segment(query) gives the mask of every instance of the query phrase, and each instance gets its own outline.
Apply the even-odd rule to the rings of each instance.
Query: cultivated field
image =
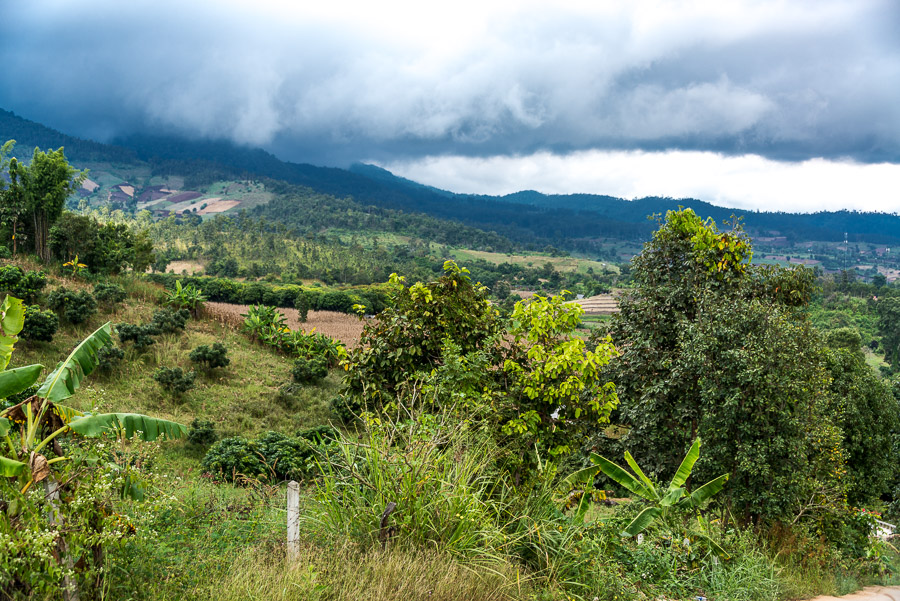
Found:
[[[552,264],[555,270],[562,272],[570,272],[587,273],[590,267],[594,273],[600,274],[605,270],[611,273],[619,273],[618,267],[613,264],[572,257],[554,257],[542,255],[523,255],[499,253],[464,249],[455,249],[450,253],[460,264],[464,265],[466,260],[481,259],[494,264],[508,263],[533,267],[541,267],[548,262]]]
[[[569,302],[579,304],[585,309],[585,315],[608,315],[619,312],[617,301],[615,296],[611,294],[602,294],[580,300],[571,301]]]
[[[347,347],[357,347],[364,323],[360,319],[353,315],[329,311],[309,311],[307,323],[300,323],[297,309],[278,309],[286,318],[288,326],[292,329],[302,329],[305,333],[317,332],[337,339]],[[249,306],[214,302],[205,302],[204,311],[207,316],[237,328],[243,323],[242,314],[246,314]]]

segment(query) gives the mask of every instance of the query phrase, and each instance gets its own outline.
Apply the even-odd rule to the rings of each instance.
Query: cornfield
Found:
[[[294,330],[299,329],[307,333],[317,332],[337,339],[347,347],[354,347],[358,345],[364,324],[357,316],[342,313],[329,311],[309,311],[307,320],[304,324],[299,321],[298,310],[289,308],[280,308],[279,310],[286,318],[288,326]],[[236,328],[242,326],[244,319],[242,315],[248,312],[249,306],[217,302],[205,302],[203,308],[203,314],[207,317]]]

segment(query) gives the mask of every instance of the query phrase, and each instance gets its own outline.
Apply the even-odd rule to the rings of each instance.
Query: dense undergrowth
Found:
[[[76,409],[146,413],[192,425],[189,438],[153,444],[110,440],[115,457],[142,470],[147,494],[143,503],[121,499],[114,490],[99,486],[90,493],[114,528],[108,528],[103,555],[95,556],[80,578],[84,598],[152,600],[237,599],[496,600],[604,599],[614,601],[653,599],[769,600],[806,598],[820,593],[843,594],[870,583],[897,583],[898,555],[890,545],[868,537],[872,516],[856,509],[846,523],[825,532],[816,521],[764,528],[740,523],[722,506],[705,509],[702,513],[677,512],[654,524],[641,538],[621,536],[622,530],[646,505],[636,501],[594,505],[583,522],[572,514],[570,492],[560,487],[560,477],[574,468],[561,457],[522,458],[522,449],[540,448],[529,439],[524,447],[496,416],[506,411],[499,399],[521,390],[504,382],[490,391],[481,379],[475,387],[465,371],[507,378],[490,352],[512,353],[513,338],[498,342],[495,350],[467,354],[451,344],[443,344],[442,367],[421,374],[411,397],[398,377],[381,413],[341,404],[341,369],[313,382],[295,376],[294,348],[261,343],[226,325],[194,316],[170,327],[153,328],[145,348],[116,339],[122,355],[93,374],[69,402]],[[10,367],[38,363],[50,366],[100,324],[161,324],[159,315],[166,297],[162,286],[125,274],[105,280],[122,287],[127,297],[100,304],[79,323],[64,319],[51,340],[20,341]],[[294,473],[252,445],[241,447],[259,467],[229,477],[201,467],[216,439],[279,440],[304,456]],[[285,477],[302,479],[300,556],[291,562],[286,551]],[[176,394],[161,387],[153,375],[160,368],[194,371],[193,387]],[[0,594],[3,598],[53,598],[60,593],[49,580]],[[93,291],[94,282],[60,273],[49,278],[48,291],[64,286],[75,292]],[[224,347],[227,358],[201,368],[196,357],[208,355],[215,344]],[[540,367],[513,353],[518,368],[541,377]],[[328,437],[303,435],[328,424]],[[409,337],[398,336],[397,345],[412,348]],[[6,546],[7,558],[15,557],[16,546]]]

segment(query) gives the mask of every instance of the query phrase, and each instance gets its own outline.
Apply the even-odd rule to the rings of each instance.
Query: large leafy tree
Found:
[[[878,325],[882,340],[882,347],[884,351],[885,360],[890,363],[894,371],[900,370],[900,297],[886,297],[878,300],[876,305],[879,318]]]
[[[613,320],[611,332],[622,353],[613,370],[621,401],[620,420],[630,428],[622,443],[656,476],[676,470],[681,458],[698,436],[702,436],[707,451],[696,467],[700,478],[710,478],[725,472],[733,475],[725,496],[736,518],[747,520],[788,517],[801,510],[802,500],[817,490],[840,497],[840,486],[819,486],[822,480],[839,478],[839,466],[821,465],[821,440],[813,434],[816,428],[827,428],[840,444],[839,436],[829,420],[824,400],[828,383],[817,336],[801,310],[812,294],[812,274],[803,269],[781,270],[750,265],[752,254],[749,240],[739,227],[723,232],[688,209],[670,213],[633,263],[634,291],[621,300],[621,311]]]
[[[0,224],[9,229],[9,234],[13,249],[13,254],[17,253],[19,241],[23,238],[22,231],[22,219],[26,213],[25,194],[20,178],[20,170],[17,159],[8,157],[14,148],[15,140],[9,140],[0,149],[0,173],[7,173],[10,181],[8,185],[4,177],[0,177],[0,220]]]
[[[50,228],[61,216],[66,200],[78,189],[86,174],[73,168],[66,159],[62,147],[55,151],[44,152],[36,147],[29,165],[21,162],[10,163],[11,189],[17,190],[21,193],[26,213],[30,218],[35,253],[45,262],[50,260],[49,236]]]

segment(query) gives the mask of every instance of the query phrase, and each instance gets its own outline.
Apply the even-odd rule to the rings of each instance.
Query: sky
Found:
[[[371,2],[117,0],[34,0],[14,3],[4,0],[0,26],[0,107],[80,137],[108,141],[130,133],[147,132],[225,139],[267,149],[285,160],[333,166],[369,161],[410,179],[458,192],[501,194],[530,188],[548,193],[587,192],[633,198],[648,195],[697,198],[725,206],[796,211],[848,208],[900,213],[900,3],[893,0],[699,1],[459,1],[452,3],[383,0]]]

